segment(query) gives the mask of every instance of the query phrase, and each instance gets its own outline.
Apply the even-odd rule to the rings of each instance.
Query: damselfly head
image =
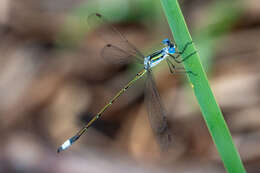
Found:
[[[168,46],[171,44],[169,39],[167,38],[163,40],[162,43]]]
[[[163,40],[162,43],[166,45],[168,48],[168,53],[172,54],[175,53],[175,47],[174,43],[170,43],[172,42],[167,38]]]
[[[175,47],[174,43],[173,43],[167,38],[163,40],[162,43],[167,46],[171,47]]]

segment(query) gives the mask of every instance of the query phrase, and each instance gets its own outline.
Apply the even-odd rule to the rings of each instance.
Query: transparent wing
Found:
[[[108,43],[102,51],[101,54],[103,58],[110,60],[112,60],[112,58],[115,58],[115,60],[124,60],[129,61],[129,58],[133,57],[137,58],[139,62],[143,62],[143,59],[146,57],[131,43],[114,27],[110,24],[106,20],[101,14],[95,13],[91,14],[88,18],[88,23],[91,28],[95,28],[99,27],[98,31],[97,31],[100,37],[107,43]],[[116,53],[114,52],[118,51],[121,53]],[[102,28],[99,26],[103,26]]]
[[[138,63],[143,64],[143,60],[142,60],[138,58],[133,58],[137,55],[133,54],[130,54],[132,53],[121,48],[111,44],[107,44],[101,51],[101,56],[105,59],[111,63],[118,63],[122,64],[129,63],[132,61],[136,61]]]
[[[156,88],[156,85],[150,70],[147,72],[145,100],[147,105],[148,113],[149,120],[153,131],[161,148],[165,150],[169,147],[172,140],[170,132],[167,121],[166,116],[165,110],[161,102],[160,96],[159,93]]]

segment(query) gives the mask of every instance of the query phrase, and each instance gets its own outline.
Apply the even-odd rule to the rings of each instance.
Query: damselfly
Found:
[[[182,51],[177,51],[175,44],[168,39],[165,39],[161,42],[166,46],[161,49],[147,56],[145,56],[132,44],[114,27],[110,25],[110,26],[106,29],[110,31],[106,33],[100,33],[103,38],[106,42],[110,42],[109,37],[117,37],[119,45],[107,44],[103,49],[101,55],[105,58],[109,59],[114,58],[118,60],[126,60],[131,57],[135,57],[138,61],[142,63],[144,68],[128,83],[94,116],[81,130],[72,137],[66,141],[58,148],[58,152],[61,152],[69,147],[82,136],[95,121],[99,119],[102,115],[114,102],[120,96],[131,86],[139,79],[146,76],[146,86],[145,91],[148,113],[150,123],[153,131],[160,145],[164,148],[168,146],[171,141],[171,137],[167,123],[165,109],[164,109],[152,75],[152,68],[156,66],[163,61],[166,60],[169,67],[171,73],[181,72],[192,73],[191,71],[179,71],[172,62],[172,60],[177,63],[181,63],[196,53],[194,52],[187,56],[182,59],[179,59],[180,56],[192,42],[187,43],[184,47]],[[91,26],[96,25],[94,24],[101,25],[106,24],[108,27],[108,24],[101,14],[96,13],[89,16],[88,21]]]

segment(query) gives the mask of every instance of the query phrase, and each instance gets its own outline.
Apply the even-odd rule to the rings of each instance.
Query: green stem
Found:
[[[189,72],[188,77],[198,102],[204,119],[218,151],[226,169],[230,173],[244,173],[246,172],[244,168],[239,155],[233,143],[231,135],[224,119],[221,111],[216,101],[209,84],[208,80],[201,64],[199,54],[197,53],[185,61],[183,62],[184,66],[187,71],[191,71],[197,75],[190,73]],[[177,43],[179,50],[182,50],[185,45],[192,40],[177,0],[161,0],[162,5],[169,24],[176,43]],[[194,43],[187,48],[182,57],[184,57],[196,51]]]

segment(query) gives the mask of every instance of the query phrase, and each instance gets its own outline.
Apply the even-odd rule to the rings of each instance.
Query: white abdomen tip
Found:
[[[70,140],[66,140],[68,141],[65,141],[63,145],[61,146],[62,150],[64,150],[70,146],[71,144]]]

